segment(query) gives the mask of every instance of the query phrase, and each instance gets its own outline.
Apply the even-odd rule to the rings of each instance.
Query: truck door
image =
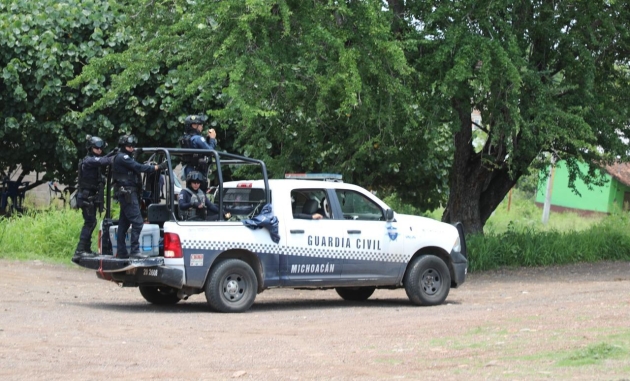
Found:
[[[401,268],[405,261],[403,254],[403,238],[398,234],[397,223],[385,221],[384,210],[376,203],[361,193],[352,190],[338,189],[335,192],[344,220],[344,229],[350,237],[350,245],[353,250],[345,259],[343,265],[342,279],[353,281],[360,280],[373,285],[382,284],[389,284],[399,277]]]
[[[285,234],[287,238],[285,250],[280,259],[280,269],[283,286],[329,286],[338,284],[338,280],[342,272],[343,253],[350,240],[344,235],[339,233],[341,221],[326,218],[325,212],[322,207],[326,196],[325,189],[299,189],[291,192],[291,206],[287,205],[286,209],[292,212],[285,215]],[[323,219],[311,219],[315,213],[322,215]]]

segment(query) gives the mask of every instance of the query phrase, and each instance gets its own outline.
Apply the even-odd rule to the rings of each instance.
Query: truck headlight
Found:
[[[455,239],[454,245],[452,250],[455,252],[461,252],[461,242],[459,236]]]

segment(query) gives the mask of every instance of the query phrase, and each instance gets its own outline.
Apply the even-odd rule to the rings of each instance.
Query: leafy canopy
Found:
[[[441,127],[427,128],[424,113],[419,104],[418,77],[405,58],[405,43],[391,34],[392,14],[383,10],[381,1],[323,2],[249,0],[240,2],[206,2],[198,1],[150,3],[143,6],[129,25],[135,37],[126,50],[94,60],[72,84],[81,87],[113,70],[111,86],[86,114],[109,109],[113,105],[133,97],[139,87],[156,85],[154,95],[143,97],[142,102],[154,103],[160,113],[176,115],[201,111],[209,114],[219,132],[219,144],[222,149],[242,153],[265,160],[273,176],[282,177],[286,171],[342,172],[346,181],[355,182],[376,190],[388,190],[396,186],[398,194],[414,201],[421,207],[436,207],[444,198],[443,190],[447,180],[448,149],[446,129]],[[163,143],[174,143],[182,131],[179,127],[168,132]]]

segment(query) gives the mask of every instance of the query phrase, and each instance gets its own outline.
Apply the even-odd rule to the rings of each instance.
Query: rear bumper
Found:
[[[87,258],[82,258],[76,262],[79,266],[96,271],[97,277],[101,279],[113,281],[127,287],[133,287],[141,285],[165,285],[179,289],[183,288],[184,278],[184,274],[181,269],[164,266],[164,257],[152,257],[144,259],[121,259],[106,255]]]

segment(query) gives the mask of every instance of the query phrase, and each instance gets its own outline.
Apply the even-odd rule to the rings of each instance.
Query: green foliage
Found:
[[[69,261],[73,254],[78,240],[83,221],[80,211],[66,208],[61,210],[46,210],[28,213],[22,216],[0,217],[0,257],[26,259],[34,258],[58,261]],[[94,244],[96,243],[97,231],[95,231],[93,239]],[[92,248],[96,250],[96,245]]]
[[[447,125],[455,139],[455,163],[452,167],[447,220],[463,219],[468,231],[481,231],[487,218],[517,180],[531,168],[535,172],[545,162],[536,159],[549,152],[569,162],[573,181],[579,177],[588,182],[598,182],[596,163],[627,157],[627,139],[630,135],[630,118],[627,102],[630,86],[628,67],[630,8],[626,2],[578,2],[567,0],[548,2],[479,1],[469,0],[455,1],[407,1],[402,15],[410,24],[417,19],[422,28],[406,28],[405,37],[416,44],[406,51],[409,64],[415,68],[423,82],[419,87],[422,91],[420,107],[433,116],[426,121],[435,129]],[[477,136],[471,133],[470,112],[478,109],[482,118],[481,129],[485,134],[483,147],[479,150]],[[578,160],[592,164],[591,172],[580,174],[577,170]]]
[[[506,231],[499,233],[487,233],[483,235],[474,235],[467,237],[467,242],[469,251],[470,271],[479,271],[507,267],[543,266],[558,265],[579,262],[591,262],[603,260],[630,260],[630,234],[627,227],[630,222],[630,217],[626,214],[621,214],[608,217],[585,230],[579,231],[574,230],[564,231],[555,230],[541,231],[531,227],[516,228],[513,224],[509,225]]]
[[[447,129],[440,127],[426,128],[425,113],[419,108],[417,77],[406,63],[404,42],[391,33],[392,15],[382,10],[382,2],[375,0],[359,2],[317,2],[260,0],[243,2],[202,2],[152,3],[150,7],[141,7],[138,15],[129,26],[135,37],[127,50],[94,60],[72,84],[83,87],[114,70],[110,87],[86,113],[104,111],[123,102],[139,102],[135,93],[139,87],[156,87],[151,99],[156,108],[148,113],[176,114],[190,108],[211,114],[221,148],[265,160],[272,177],[282,177],[284,172],[342,172],[345,180],[377,190],[395,186],[397,193],[418,207],[434,207],[444,201],[448,162],[451,154]],[[177,133],[167,133],[162,141],[174,143]]]
[[[0,89],[0,139],[2,143],[0,154],[0,168],[14,170],[20,163],[26,172],[33,170],[46,173],[46,179],[58,178],[68,183],[74,183],[77,156],[84,154],[84,138],[87,133],[107,136],[115,128],[110,121],[101,115],[95,115],[82,121],[76,121],[75,111],[83,109],[93,101],[93,83],[80,90],[67,88],[66,83],[80,73],[82,67],[92,59],[122,48],[125,44],[126,34],[115,26],[126,17],[114,9],[114,2],[110,0],[62,0],[14,1],[1,0],[0,5],[0,68],[2,85]]]

